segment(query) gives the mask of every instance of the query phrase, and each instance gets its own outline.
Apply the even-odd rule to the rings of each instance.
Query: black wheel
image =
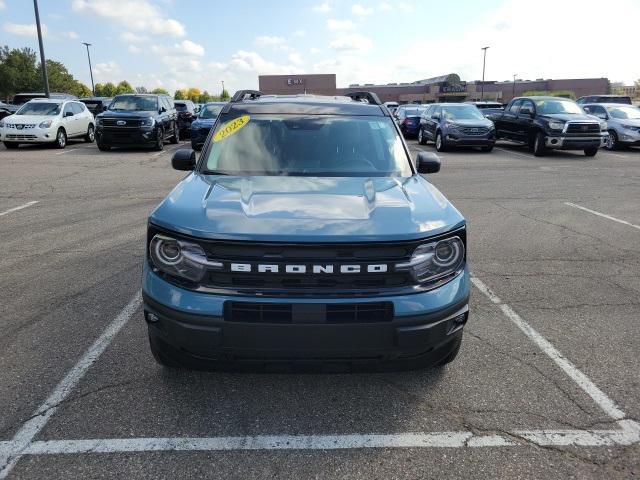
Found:
[[[609,130],[608,133],[609,133],[609,137],[606,143],[605,147],[609,150],[614,150],[618,149],[619,146],[617,133],[613,130]]]
[[[427,144],[427,140],[422,128],[420,128],[418,132],[418,143],[421,145],[425,145]]]
[[[544,156],[546,152],[545,141],[544,136],[542,132],[538,132],[534,138],[533,147],[533,151],[534,155],[539,157]]]
[[[435,141],[436,149],[437,151],[442,152],[443,152],[447,150],[447,146],[441,132],[437,132]]]
[[[487,152],[487,153],[492,151],[494,147],[495,146],[491,145],[489,146],[485,146],[481,147],[481,151],[483,152]]]
[[[180,368],[182,365],[177,361],[172,358],[170,354],[170,350],[163,342],[158,340],[151,334],[149,334],[149,343],[151,352],[156,362],[161,365],[165,367],[172,368]]]
[[[94,126],[90,124],[88,127],[87,132],[84,138],[85,142],[89,143],[93,143],[95,139],[95,130]]]
[[[158,128],[156,132],[156,143],[153,148],[156,151],[162,151],[164,147],[164,133],[162,129]]]
[[[190,145],[192,145],[192,149],[195,151],[200,151],[202,147],[199,145],[197,145],[193,143]]]
[[[460,335],[459,339],[454,342],[450,351],[446,356],[435,365],[437,367],[441,367],[446,365],[454,361],[458,354],[460,350],[462,341],[462,336]]]
[[[102,151],[108,151],[112,148],[110,147],[112,146],[104,144],[100,139],[100,137],[99,136],[96,142],[99,150]]]
[[[4,144],[7,149],[16,149],[19,147],[19,143],[15,142],[6,142],[5,140]]]
[[[170,139],[170,143],[173,144],[178,144],[180,140],[180,133],[179,129],[177,125],[174,125],[174,134]]]
[[[593,157],[597,154],[598,150],[598,147],[590,147],[592,148],[585,149],[584,152],[585,156],[589,157]]]
[[[64,149],[66,147],[67,141],[67,136],[65,132],[61,127],[57,132],[56,134],[56,138],[54,142],[55,147],[60,149]]]

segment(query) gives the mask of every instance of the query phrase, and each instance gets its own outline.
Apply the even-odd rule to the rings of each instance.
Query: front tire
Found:
[[[427,144],[427,140],[422,128],[420,128],[418,132],[418,143],[421,145],[425,145]]]
[[[598,147],[590,147],[592,148],[585,149],[584,152],[585,156],[589,157],[593,157],[597,154],[598,150]]]
[[[59,149],[63,149],[66,147],[67,143],[67,136],[65,130],[61,128],[57,131],[56,136],[56,138],[54,142],[55,147]]]
[[[95,130],[94,126],[90,124],[88,127],[87,132],[84,138],[85,142],[89,143],[93,143],[95,139]]]
[[[6,142],[5,140],[4,144],[7,149],[16,149],[19,147],[19,143],[15,142]]]
[[[178,126],[176,125],[178,124],[174,125],[174,134],[170,139],[170,143],[173,144],[178,144],[180,140],[180,132]]]
[[[156,143],[153,148],[156,151],[162,151],[164,148],[164,133],[162,129],[158,128],[156,132]]]
[[[445,152],[448,148],[443,137],[441,132],[437,132],[435,141],[436,149],[439,152]]]
[[[542,132],[538,132],[535,137],[533,144],[533,152],[535,156],[540,157],[544,156],[546,153],[545,139]]]
[[[619,148],[618,139],[617,133],[613,130],[609,130],[608,133],[609,133],[609,137],[606,143],[605,147],[609,150],[616,150]]]

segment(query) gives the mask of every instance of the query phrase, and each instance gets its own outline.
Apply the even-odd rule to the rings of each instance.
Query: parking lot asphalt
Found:
[[[94,144],[72,143],[65,151],[31,145],[12,152],[0,146],[0,358],[0,478],[542,478],[633,478],[640,475],[640,207],[640,149],[598,153],[594,159],[568,151],[537,158],[524,149],[503,142],[490,154],[469,149],[443,153],[441,173],[427,176],[468,219],[469,256],[474,280],[471,313],[459,358],[446,368],[398,373],[312,374],[208,373],[161,369],[150,356],[139,298],[147,215],[184,174],[170,169],[171,145],[162,152],[138,150],[98,151]],[[435,149],[409,141],[412,152]]]

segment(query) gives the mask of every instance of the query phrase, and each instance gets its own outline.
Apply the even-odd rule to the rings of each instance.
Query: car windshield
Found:
[[[206,158],[204,173],[250,176],[256,175],[311,176],[411,176],[412,172],[409,159],[391,118],[387,117],[314,115],[309,116],[278,114],[234,115],[224,114],[215,131]]]
[[[32,102],[34,103],[25,103],[16,113],[16,115],[26,115],[49,116],[54,116],[60,114],[60,104],[58,103]]]
[[[617,119],[640,119],[640,108],[630,107],[609,107],[608,110],[611,117]]]
[[[405,111],[406,116],[419,116],[423,113],[426,108],[424,107],[418,107],[414,108],[406,108]]]
[[[461,120],[484,119],[485,118],[481,113],[475,106],[471,105],[454,105],[452,106],[446,106],[442,108],[442,116],[447,120]]]
[[[584,114],[584,112],[580,106],[571,100],[540,99],[535,101],[537,114]]]
[[[188,109],[186,105],[187,104],[179,103],[175,103],[175,107],[178,112],[186,112]]]
[[[216,118],[222,109],[224,107],[221,105],[210,105],[203,107],[199,115],[199,118],[204,119],[212,119]]]
[[[115,98],[109,107],[109,110],[145,111],[157,111],[158,109],[157,99],[154,97],[148,97],[128,95],[129,96],[121,96]]]

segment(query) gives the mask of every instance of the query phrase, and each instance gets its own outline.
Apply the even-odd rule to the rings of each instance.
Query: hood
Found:
[[[607,121],[610,123],[621,124],[633,126],[640,127],[640,119],[625,119],[611,118]]]
[[[97,115],[97,117],[104,118],[146,118],[154,116],[157,113],[153,111],[123,111],[107,110]]]
[[[9,115],[2,119],[5,123],[16,124],[35,124],[37,125],[42,122],[49,119],[53,119],[57,118],[57,115],[50,116],[38,115]]]
[[[484,127],[489,128],[494,123],[485,118],[483,119],[467,119],[453,120],[448,122],[456,125],[466,127]]]
[[[277,177],[261,176],[247,177],[213,176],[191,173],[181,182],[151,214],[150,221],[159,226],[195,237],[263,241],[332,242],[361,241],[410,240],[439,234],[464,224],[464,218],[433,185],[418,175],[407,178],[373,177]]]
[[[559,120],[567,122],[568,121],[577,121],[579,122],[588,121],[596,123],[600,123],[599,122],[598,118],[591,115],[585,114],[541,114],[540,117],[542,118]]]

